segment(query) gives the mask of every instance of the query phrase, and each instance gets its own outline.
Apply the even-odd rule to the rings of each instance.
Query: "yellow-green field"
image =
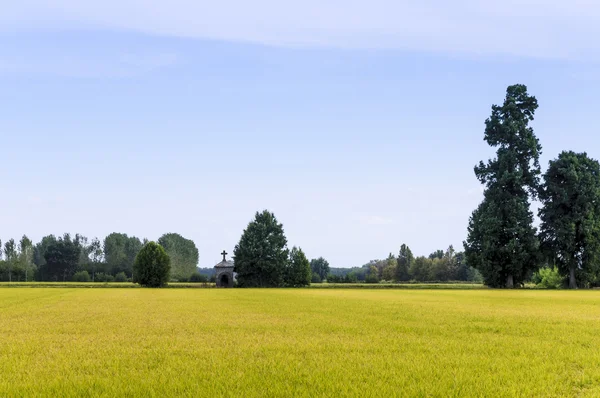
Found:
[[[393,290],[307,289],[294,290],[146,289],[4,288],[0,290],[0,396],[225,396],[240,397],[263,396],[355,396],[359,397],[424,396],[600,396],[600,291]]]

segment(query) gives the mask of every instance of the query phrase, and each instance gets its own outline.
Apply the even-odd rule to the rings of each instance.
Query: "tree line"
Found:
[[[332,283],[353,283],[357,282],[378,283],[382,281],[395,282],[422,281],[469,281],[480,282],[482,278],[478,271],[466,264],[465,253],[455,251],[451,245],[447,250],[438,250],[427,257],[423,256],[415,257],[406,243],[401,246],[397,256],[390,254],[386,260],[374,260],[362,266],[349,269],[332,269],[327,260],[321,257],[309,261],[301,248],[294,247],[289,251],[283,228],[273,213],[266,210],[257,214],[244,231],[234,251],[234,270],[237,274],[237,282],[239,287],[297,287],[326,281]]]
[[[351,283],[364,282],[369,283],[392,282],[400,283],[405,282],[442,282],[457,281],[482,282],[482,276],[477,270],[467,264],[464,252],[456,252],[451,244],[447,250],[436,250],[428,256],[414,256],[408,245],[402,244],[397,256],[391,253],[383,260],[373,260],[363,266],[350,269],[337,269],[335,273],[330,273],[325,280],[331,283]]]
[[[117,232],[107,235],[102,242],[97,238],[90,239],[80,234],[72,235],[68,233],[58,237],[50,235],[44,237],[35,245],[26,235],[17,242],[13,239],[0,244],[0,281],[90,281],[105,282],[118,281],[122,282],[135,279],[134,266],[136,257],[148,240]],[[176,233],[167,233],[158,238],[158,244],[163,247],[170,259],[170,279],[176,281],[187,281],[191,279],[198,281],[207,279],[197,273],[199,253],[194,242]]]
[[[479,163],[474,169],[476,177],[485,187],[483,201],[473,213],[469,222],[467,239],[464,244],[467,263],[480,271],[486,284],[493,287],[513,288],[541,275],[558,275],[562,285],[572,288],[600,286],[600,163],[583,152],[564,151],[551,161],[546,172],[542,175],[539,159],[542,149],[540,142],[530,125],[538,108],[537,98],[529,95],[525,85],[508,86],[503,105],[492,105],[492,114],[485,122],[484,140],[497,150],[495,158]],[[542,202],[538,214],[541,222],[538,230],[534,225],[534,216],[531,207],[533,199]]]

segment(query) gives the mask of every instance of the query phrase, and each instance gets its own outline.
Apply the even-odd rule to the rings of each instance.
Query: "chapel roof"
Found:
[[[234,263],[231,261],[227,261],[225,260],[221,262],[214,266],[214,268],[223,268],[234,267]]]

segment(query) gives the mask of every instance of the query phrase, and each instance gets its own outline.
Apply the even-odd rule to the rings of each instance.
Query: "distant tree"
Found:
[[[581,274],[579,279],[586,279],[583,275],[596,274],[600,251],[600,164],[595,160],[590,158],[584,153],[575,153],[570,151],[561,153],[557,159],[550,162],[549,168],[544,176],[544,182],[539,195],[543,205],[539,212],[541,220],[541,239],[551,251],[561,274],[569,277],[569,288],[577,288],[577,273]]]
[[[480,182],[485,185],[484,200],[474,212],[469,223],[467,239],[464,243],[466,257],[469,264],[477,269],[483,274],[486,284],[493,287],[503,287],[512,288],[515,284],[522,283],[537,265],[539,244],[536,235],[529,199],[535,198],[539,185],[541,145],[528,123],[534,119],[534,113],[538,106],[536,98],[528,95],[526,86],[522,85],[508,86],[505,100],[502,106],[492,105],[492,113],[490,118],[486,120],[485,141],[493,147],[498,147],[496,158],[475,167],[475,173]]]
[[[42,269],[46,265],[45,256],[46,251],[48,246],[55,243],[57,239],[54,235],[49,235],[42,238],[41,241],[36,244],[34,248],[34,256],[33,260],[38,269]],[[41,279],[44,280],[43,276]]]
[[[290,252],[289,261],[284,274],[284,285],[290,287],[301,287],[310,285],[312,275],[310,263],[301,248],[293,247]]]
[[[84,270],[85,271],[80,271],[75,273],[72,278],[73,281],[76,282],[90,282],[91,280],[91,278],[88,272]]]
[[[420,256],[416,257],[410,269],[410,274],[412,278],[417,281],[430,281],[430,276],[432,265],[432,260],[426,257]]]
[[[116,274],[114,280],[116,282],[118,282],[123,283],[128,281],[127,275],[123,272],[119,272],[121,273]]]
[[[436,250],[429,255],[429,259],[442,259],[444,256],[444,251],[442,250]]]
[[[310,263],[313,274],[314,273],[318,274],[320,278],[320,280],[322,280],[326,278],[330,271],[330,267],[328,261],[323,258],[324,257],[320,257],[317,259],[312,259]]]
[[[68,233],[47,246],[44,254],[45,262],[45,276],[46,280],[52,280],[56,281],[60,280],[65,281],[70,280],[77,269],[79,263],[81,248],[77,241],[73,240]]]
[[[195,272],[198,264],[199,256],[198,250],[194,242],[176,233],[170,233],[162,235],[157,242],[165,249],[171,260],[171,278],[179,280],[187,279]]]
[[[322,281],[323,281],[318,273],[314,272],[313,271],[311,279],[311,283],[322,283]]]
[[[248,224],[234,250],[234,262],[237,275],[238,287],[273,287],[282,286],[284,273],[288,259],[287,239],[284,234],[283,226],[277,220],[274,214],[265,210],[261,213],[257,212],[253,221]]]
[[[161,287],[165,286],[169,279],[170,269],[170,259],[163,247],[154,242],[147,242],[138,253],[134,262],[134,272],[136,276],[136,280],[140,285],[148,287]]]
[[[94,281],[96,272],[101,268],[103,260],[103,253],[102,244],[96,236],[91,242],[88,249],[89,251],[90,265],[92,281]]]
[[[24,271],[25,281],[28,281],[30,277],[33,277],[36,267],[33,261],[34,253],[34,247],[32,241],[24,234],[19,243],[19,267]]]
[[[369,269],[368,273],[366,276],[365,282],[368,283],[378,283],[380,279],[379,278],[379,272],[376,266],[375,265],[371,265]]]
[[[196,283],[204,283],[208,282],[208,280],[207,276],[200,273],[196,271],[189,277],[189,282]]]
[[[9,282],[12,282],[12,274],[14,269],[17,264],[18,260],[18,254],[16,245],[14,239],[11,239],[4,243],[4,248],[5,266],[8,276]]]
[[[381,279],[382,279],[386,281],[390,281],[394,280],[397,273],[397,260],[395,256],[394,256],[391,252],[385,262],[385,266],[381,275]]]
[[[396,281],[410,281],[410,275],[409,271],[414,261],[414,257],[412,252],[406,244],[402,244],[399,253],[397,261],[396,276]]]
[[[123,233],[110,233],[104,240],[103,248],[106,265],[106,271],[115,274],[120,272],[124,272],[128,275],[132,275],[133,269],[133,264],[136,256],[142,247],[142,243],[139,238],[133,236],[131,237]]]
[[[468,265],[467,265],[465,257],[464,252],[457,252],[455,255],[455,260],[457,269],[456,272],[456,280],[464,281],[468,280]]]

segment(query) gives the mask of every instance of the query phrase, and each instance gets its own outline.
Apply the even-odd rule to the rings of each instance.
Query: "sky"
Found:
[[[491,1],[457,0],[451,4],[444,0],[292,1],[107,0],[92,3],[75,0],[24,0],[0,6],[0,239],[19,238],[25,233],[36,242],[47,234],[80,233],[91,238],[119,232],[155,240],[164,233],[177,232],[197,243],[201,268],[216,265],[224,248],[230,254],[256,211],[271,210],[283,224],[289,246],[300,246],[310,258],[325,257],[333,267],[353,267],[398,251],[404,242],[419,256],[450,246],[461,249],[470,215],[482,199],[482,188],[473,174],[473,165],[494,155],[483,140],[484,124],[493,104],[502,103],[507,85],[525,83],[541,105],[532,124],[543,147],[542,169],[563,150],[583,151],[600,159],[600,139],[595,120],[600,104],[600,6],[596,1],[518,0]]]

